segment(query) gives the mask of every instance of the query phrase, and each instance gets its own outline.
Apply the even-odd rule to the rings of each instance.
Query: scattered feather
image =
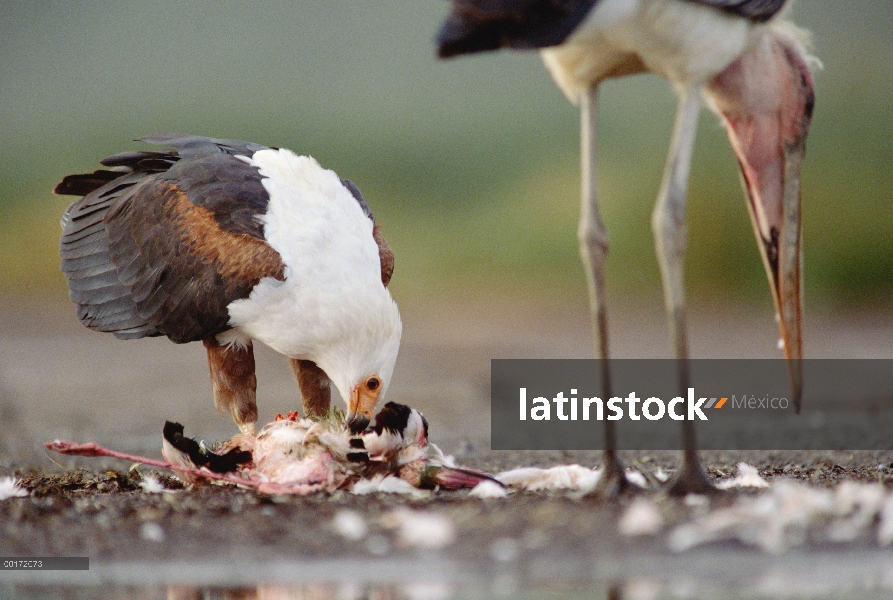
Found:
[[[637,497],[625,512],[618,523],[618,531],[625,536],[632,537],[646,535],[653,535],[659,532],[663,525],[664,520],[656,503],[646,497]]]
[[[649,485],[647,479],[644,474],[637,470],[631,468],[626,470],[625,475],[627,481],[641,488],[645,488]]]
[[[507,494],[506,489],[495,482],[491,481],[484,481],[480,483],[469,492],[469,496],[481,499],[506,498]]]
[[[349,541],[355,542],[361,540],[367,535],[369,528],[363,515],[356,511],[344,509],[337,512],[332,520],[331,525],[334,530],[341,536]]]
[[[563,465],[550,468],[521,468],[503,472],[496,476],[497,480],[510,487],[525,489],[529,491],[552,491],[559,490],[578,491],[587,493],[595,489],[602,472],[598,469],[591,469],[574,464],[575,465]]]
[[[420,498],[429,496],[429,492],[417,488],[408,482],[397,477],[388,475],[378,475],[369,479],[364,479],[357,481],[351,489],[351,492],[358,495],[365,495],[379,493],[402,494]]]
[[[737,464],[737,476],[732,479],[723,481],[717,483],[716,487],[723,490],[735,487],[743,487],[766,488],[770,485],[759,474],[756,468],[748,464],[742,462]]]
[[[143,491],[149,493],[162,493],[168,491],[162,482],[150,474],[144,478],[139,484]]]
[[[15,497],[25,497],[29,495],[29,491],[20,485],[20,481],[13,477],[2,477],[0,480],[0,501]]]
[[[140,537],[145,540],[160,543],[165,540],[165,534],[163,528],[159,523],[152,521],[144,522],[140,529]]]
[[[403,508],[398,508],[382,516],[382,524],[387,528],[396,530],[397,543],[403,547],[413,547],[433,549],[442,549],[454,543],[456,538],[456,529],[451,517],[430,511],[420,511]]]
[[[828,534],[828,539],[835,542],[846,542],[856,540],[872,525],[882,510],[885,502],[885,488],[879,484],[864,484],[852,481],[844,481],[834,489],[835,510],[841,516],[829,525]]]
[[[428,453],[430,458],[447,467],[454,468],[458,468],[454,455],[444,455],[438,446],[432,443],[428,443],[429,451]]]
[[[851,542],[863,538],[876,537],[881,546],[893,542],[893,496],[879,484],[869,484],[847,481],[832,489],[817,488],[789,481],[779,481],[758,497],[741,497],[732,506],[718,509],[677,527],[670,533],[669,544],[674,551],[683,551],[705,543],[729,540],[735,540],[758,547],[766,552],[777,554],[810,542],[827,543]],[[877,532],[872,531],[877,521]]]

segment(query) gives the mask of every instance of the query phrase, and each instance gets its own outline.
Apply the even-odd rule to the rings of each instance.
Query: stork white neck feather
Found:
[[[541,50],[544,62],[558,86],[572,103],[577,104],[582,94],[605,79],[649,71],[661,75],[677,86],[685,87],[704,83],[725,69],[760,37],[767,25],[750,21],[695,2],[681,2],[677,0],[600,0],[585,20],[563,44]]]

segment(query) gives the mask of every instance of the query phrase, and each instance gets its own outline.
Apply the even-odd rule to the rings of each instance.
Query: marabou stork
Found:
[[[686,316],[683,283],[683,260],[686,243],[685,211],[687,187],[698,119],[702,102],[722,118],[741,168],[751,219],[773,297],[798,411],[801,392],[801,274],[800,175],[814,99],[805,35],[782,16],[788,0],[452,0],[452,10],[438,34],[438,55],[443,58],[501,48],[538,49],[555,82],[571,102],[581,106],[582,202],[578,238],[586,272],[598,358],[608,358],[604,265],[609,242],[600,217],[596,180],[596,107],[599,87],[605,79],[654,71],[671,82],[680,98],[667,164],[651,220],[675,354],[679,361],[678,384],[683,393],[689,386]],[[671,493],[703,492],[713,489],[698,460],[693,424],[683,421],[683,465],[669,489]],[[612,422],[606,421],[605,477],[601,478],[602,492],[615,493],[626,484],[616,452],[616,439]],[[604,397],[612,396],[607,365],[603,373]]]

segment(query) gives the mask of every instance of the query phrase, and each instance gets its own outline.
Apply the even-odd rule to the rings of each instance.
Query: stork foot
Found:
[[[627,479],[622,464],[615,454],[606,451],[603,464],[603,472],[595,489],[595,494],[604,498],[614,498],[623,495],[639,492],[639,487],[634,484]]]
[[[697,494],[708,495],[717,494],[721,491],[712,484],[709,477],[700,462],[696,455],[693,460],[688,458],[684,461],[682,467],[676,475],[667,483],[666,491],[668,495],[680,497],[690,494]]]

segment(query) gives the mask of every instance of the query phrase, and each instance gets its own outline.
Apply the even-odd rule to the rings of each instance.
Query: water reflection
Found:
[[[315,583],[298,586],[262,585],[252,589],[220,589],[183,586],[170,586],[167,591],[167,600],[446,600],[457,597],[455,587],[448,583],[420,583],[396,585],[378,585],[368,586],[344,583],[338,584]]]
[[[54,586],[5,586],[0,579],[0,599],[45,600],[80,600],[85,599],[114,600],[472,600],[488,598],[520,598],[531,600],[564,598],[606,600],[692,600],[696,599],[743,600],[794,598],[801,600],[870,600],[892,597],[893,586],[874,580],[846,583],[840,587],[815,586],[805,587],[763,582],[742,586],[729,582],[711,582],[683,577],[673,581],[661,581],[645,577],[614,583],[551,581],[507,589],[494,582],[410,582],[387,584],[328,583],[276,584],[245,587],[208,587],[183,585],[134,587],[105,585],[84,587]]]
[[[529,600],[564,598],[583,598],[599,600],[661,600],[665,599],[692,600],[696,599],[747,600],[786,598],[797,598],[801,600],[866,600],[890,598],[893,588],[876,581],[853,582],[840,588],[765,585],[765,581],[759,585],[741,587],[729,583],[709,582],[686,578],[665,582],[647,578],[637,578],[619,583],[573,582],[557,581],[498,591],[499,585],[493,582],[476,584],[440,582],[366,585],[317,583],[297,586],[279,585],[262,585],[255,588],[226,589],[172,586],[167,589],[166,600],[469,600],[483,598],[522,598]]]
[[[608,586],[607,591],[602,593],[584,586],[576,590],[558,585],[556,589],[534,587],[523,592],[516,590],[510,593],[493,593],[492,589],[476,589],[444,582],[419,582],[394,585],[379,585],[367,586],[347,584],[311,584],[300,586],[259,586],[255,589],[214,589],[178,586],[170,586],[167,591],[167,600],[446,600],[466,598],[513,597],[536,598],[548,598],[575,596],[611,600],[625,600],[621,585]]]
[[[175,586],[168,588],[166,600],[445,600],[459,600],[485,598],[522,598],[531,600],[561,598],[589,598],[599,600],[653,600],[670,599],[689,600],[711,598],[726,600],[797,598],[801,600],[832,600],[889,598],[893,591],[888,587],[877,588],[877,582],[864,581],[850,587],[848,591],[820,586],[812,589],[758,585],[740,588],[734,585],[699,582],[689,579],[664,582],[646,578],[638,578],[619,583],[553,582],[500,591],[498,585],[439,582],[422,582],[390,585],[310,584],[299,586],[260,586],[250,589],[215,589]]]

